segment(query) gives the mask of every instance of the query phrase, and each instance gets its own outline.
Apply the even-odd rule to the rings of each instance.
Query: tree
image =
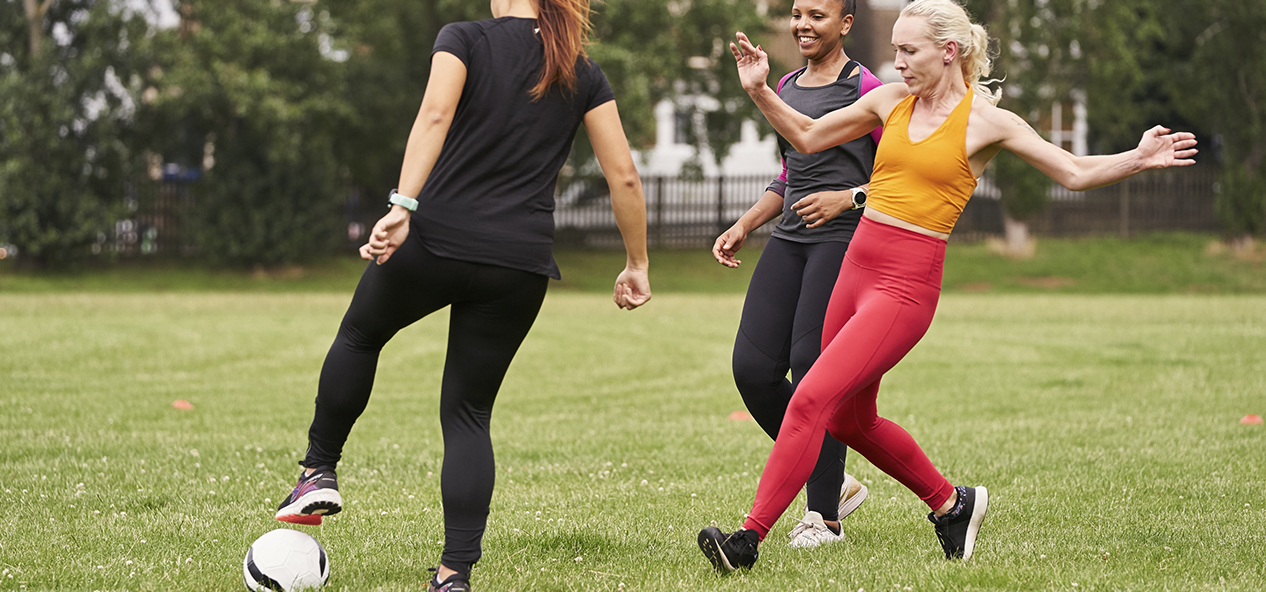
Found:
[[[1170,55],[1182,56],[1168,86],[1181,112],[1216,132],[1221,147],[1224,167],[1218,206],[1226,231],[1243,244],[1251,245],[1251,236],[1266,232],[1266,3],[1231,0],[1207,0],[1171,7],[1167,15],[1170,32],[1166,39]],[[1212,156],[1212,142],[1204,142],[1205,158]]]
[[[273,266],[290,264],[333,251],[341,235],[339,209],[351,184],[337,157],[341,124],[350,114],[343,92],[345,81],[342,65],[328,54],[330,18],[322,3],[262,2],[251,0],[183,0],[177,4],[183,18],[180,28],[157,33],[143,80],[144,112],[150,146],[169,161],[182,162],[196,168],[209,164],[201,181],[190,186],[195,205],[189,215],[199,253],[210,261],[238,265]]]
[[[125,197],[138,160],[130,145],[133,103],[124,85],[134,72],[130,47],[144,37],[146,23],[103,0],[24,0],[20,8],[13,2],[0,3],[0,95],[0,241],[17,245],[21,265],[44,268],[65,267],[90,255],[90,246],[103,239]]]
[[[1003,97],[999,106],[1015,112],[1037,128],[1053,103],[1067,98],[1074,89],[1084,89],[1088,82],[1084,69],[1084,51],[1077,37],[1089,10],[1083,3],[1075,0],[976,0],[967,2],[968,9],[985,23],[990,36],[996,37],[999,45],[992,75],[1002,79]],[[996,158],[992,166],[993,179],[999,189],[1004,213],[1007,252],[1014,256],[1030,255],[1032,249],[1028,228],[1029,221],[1046,207],[1052,182],[1044,174],[1007,153]]]
[[[599,63],[613,86],[624,125],[633,147],[652,145],[654,138],[654,106],[662,100],[702,94],[716,99],[718,108],[705,116],[704,134],[694,140],[697,146],[708,145],[720,159],[736,140],[742,119],[755,117],[757,113],[735,78],[726,43],[736,30],[764,29],[765,20],[751,0],[607,0],[593,3],[594,43],[588,49],[589,56]],[[371,194],[384,191],[396,182],[407,136],[424,92],[429,70],[431,49],[440,28],[450,21],[490,18],[487,4],[452,0],[346,0],[328,5],[337,47],[347,52],[347,92],[353,115],[342,122],[340,148],[356,182]],[[591,152],[583,135],[576,145],[571,169],[579,169],[590,160]]]

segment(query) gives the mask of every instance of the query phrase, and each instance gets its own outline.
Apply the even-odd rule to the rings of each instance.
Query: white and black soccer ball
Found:
[[[329,578],[330,566],[326,552],[314,538],[300,531],[289,529],[277,529],[260,536],[250,547],[243,563],[244,583],[250,591],[269,590],[283,592],[313,589],[323,586]]]

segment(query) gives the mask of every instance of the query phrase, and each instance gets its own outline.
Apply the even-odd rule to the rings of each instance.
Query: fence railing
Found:
[[[1055,185],[1047,208],[1030,221],[1030,231],[1039,236],[1061,236],[1130,235],[1142,232],[1177,230],[1215,232],[1220,228],[1216,212],[1217,170],[1197,167],[1147,173],[1114,185],[1085,192],[1073,192]],[[771,179],[770,175],[717,177],[694,180],[652,175],[642,179],[647,205],[648,241],[651,248],[707,248],[762,195]],[[188,216],[193,199],[185,182],[141,185],[127,200],[128,216],[115,224],[113,236],[101,236],[97,250],[107,249],[124,256],[158,254],[187,256],[197,254]],[[565,247],[596,248],[619,248],[622,244],[605,186],[600,180],[594,183],[574,182],[560,192],[555,209],[556,243]],[[973,241],[1003,234],[1003,212],[996,188],[985,178],[961,216],[952,235],[954,241]],[[359,192],[349,191],[345,212],[349,244],[359,245],[383,208],[362,198]],[[772,233],[773,222],[753,233],[749,240],[763,241]]]
[[[1216,210],[1217,170],[1202,168],[1150,172],[1114,185],[1085,192],[1072,192],[1055,184],[1048,206],[1029,223],[1031,232],[1039,236],[1063,236],[1130,235],[1135,233],[1173,230],[1215,232],[1220,229]],[[762,194],[772,178],[765,176],[713,177],[696,180],[651,176],[642,178],[647,205],[648,241],[652,248],[697,248],[711,246],[716,236],[735,222]],[[613,248],[622,245],[605,189],[577,183],[561,194],[555,209],[556,243],[573,247]],[[954,241],[974,241],[1004,234],[1003,210],[998,191],[988,179],[983,180],[960,218],[952,236]],[[767,239],[775,224],[770,222],[751,235],[753,240]]]

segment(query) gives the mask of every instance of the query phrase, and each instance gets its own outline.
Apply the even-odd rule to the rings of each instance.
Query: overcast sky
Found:
[[[179,16],[172,6],[170,0],[124,0],[127,5],[138,12],[147,15],[148,20],[163,28],[175,27],[179,22]]]

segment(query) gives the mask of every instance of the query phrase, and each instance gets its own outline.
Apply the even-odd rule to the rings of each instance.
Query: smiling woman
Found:
[[[736,255],[749,233],[774,218],[780,218],[753,274],[734,347],[732,364],[735,382],[750,413],[772,439],[777,437],[792,393],[820,353],[822,321],[844,254],[859,222],[880,133],[876,132],[814,154],[802,154],[779,138],[783,172],[750,210],[715,242],[713,254],[722,265],[738,267]],[[778,86],[779,97],[798,112],[817,118],[852,103],[881,84],[868,70],[845,53],[842,42],[854,23],[854,0],[797,0],[792,8],[788,31],[808,65],[785,76]],[[839,521],[865,501],[869,490],[843,471],[847,448],[828,436],[822,440],[818,463],[807,482],[807,514],[791,535],[792,547],[808,547],[844,540]]]

